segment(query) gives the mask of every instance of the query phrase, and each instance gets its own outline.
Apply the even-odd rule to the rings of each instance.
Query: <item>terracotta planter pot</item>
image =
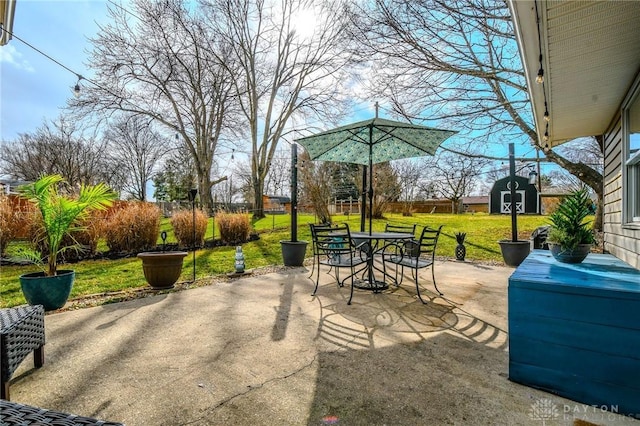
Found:
[[[176,251],[168,251],[166,252],[149,252],[139,253],[137,257],[141,259],[145,278],[151,287],[159,290],[172,288],[180,276],[182,271],[183,259],[187,256],[188,252]]]
[[[587,256],[590,252],[592,245],[590,244],[579,244],[575,249],[571,250],[563,249],[561,245],[559,244],[548,242],[550,251],[554,258],[560,262],[565,263],[581,263]]]

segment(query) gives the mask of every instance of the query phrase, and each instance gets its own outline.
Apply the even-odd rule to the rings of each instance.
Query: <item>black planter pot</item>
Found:
[[[549,242],[549,249],[554,258],[559,262],[576,264],[577,263],[581,263],[587,256],[590,252],[592,245],[590,244],[579,244],[576,248],[571,250],[563,249],[561,245]]]
[[[307,241],[290,241],[280,240],[282,250],[283,260],[285,266],[302,266],[304,261],[306,252],[306,248],[308,243]]]
[[[497,243],[499,243],[505,264],[508,266],[516,267],[520,265],[529,254],[531,244],[529,240],[521,241],[501,240]]]
[[[25,298],[30,305],[42,305],[46,311],[56,310],[64,306],[68,299],[72,288],[75,276],[75,271],[71,270],[59,270],[55,276],[46,276],[44,272],[29,273],[20,276],[21,289]]]

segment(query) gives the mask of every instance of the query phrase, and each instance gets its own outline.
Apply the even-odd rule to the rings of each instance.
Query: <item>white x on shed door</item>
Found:
[[[501,213],[511,213],[511,195],[510,191],[501,191]],[[515,195],[516,199],[516,213],[524,213],[525,209],[525,190],[517,190]]]

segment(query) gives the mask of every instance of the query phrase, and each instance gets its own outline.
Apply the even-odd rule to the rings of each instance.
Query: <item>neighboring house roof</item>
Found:
[[[470,196],[468,197],[463,197],[461,200],[463,204],[488,204],[489,202],[489,196]]]
[[[269,200],[273,202],[286,203],[290,203],[291,201],[289,197],[280,196],[270,195],[265,195]]]
[[[603,135],[612,122],[640,67],[640,1],[583,1],[509,0],[516,35],[526,75],[540,146],[544,147],[546,142],[551,147],[578,137]],[[544,84],[536,84],[536,77],[541,66],[544,71]],[[548,123],[544,120],[545,104],[545,94],[550,119]],[[548,142],[542,139],[546,130],[549,136]]]
[[[2,0],[0,3],[0,29],[3,29],[0,33],[0,46],[6,45],[12,37],[13,29],[13,25],[15,10],[16,0]]]

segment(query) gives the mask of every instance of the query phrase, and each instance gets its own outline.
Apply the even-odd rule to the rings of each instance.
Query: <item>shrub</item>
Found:
[[[24,236],[24,230],[28,227],[30,214],[29,204],[23,203],[22,207],[20,203],[3,193],[0,193],[0,255],[4,254],[8,244],[12,241]]]
[[[194,243],[193,216],[193,211],[189,210],[180,210],[174,213],[171,218],[171,224],[173,228],[175,236],[178,240],[178,244],[183,247],[187,247],[202,246],[204,241],[205,234],[208,222],[208,217],[205,212],[199,209],[195,210],[195,241]]]
[[[130,202],[111,213],[106,223],[104,232],[107,245],[112,252],[135,252],[156,247],[158,238],[161,220],[161,211],[156,205],[144,202]]]
[[[250,233],[250,222],[249,215],[243,214],[217,213],[216,220],[220,233],[220,237],[223,242],[227,244],[234,244],[247,241]]]

